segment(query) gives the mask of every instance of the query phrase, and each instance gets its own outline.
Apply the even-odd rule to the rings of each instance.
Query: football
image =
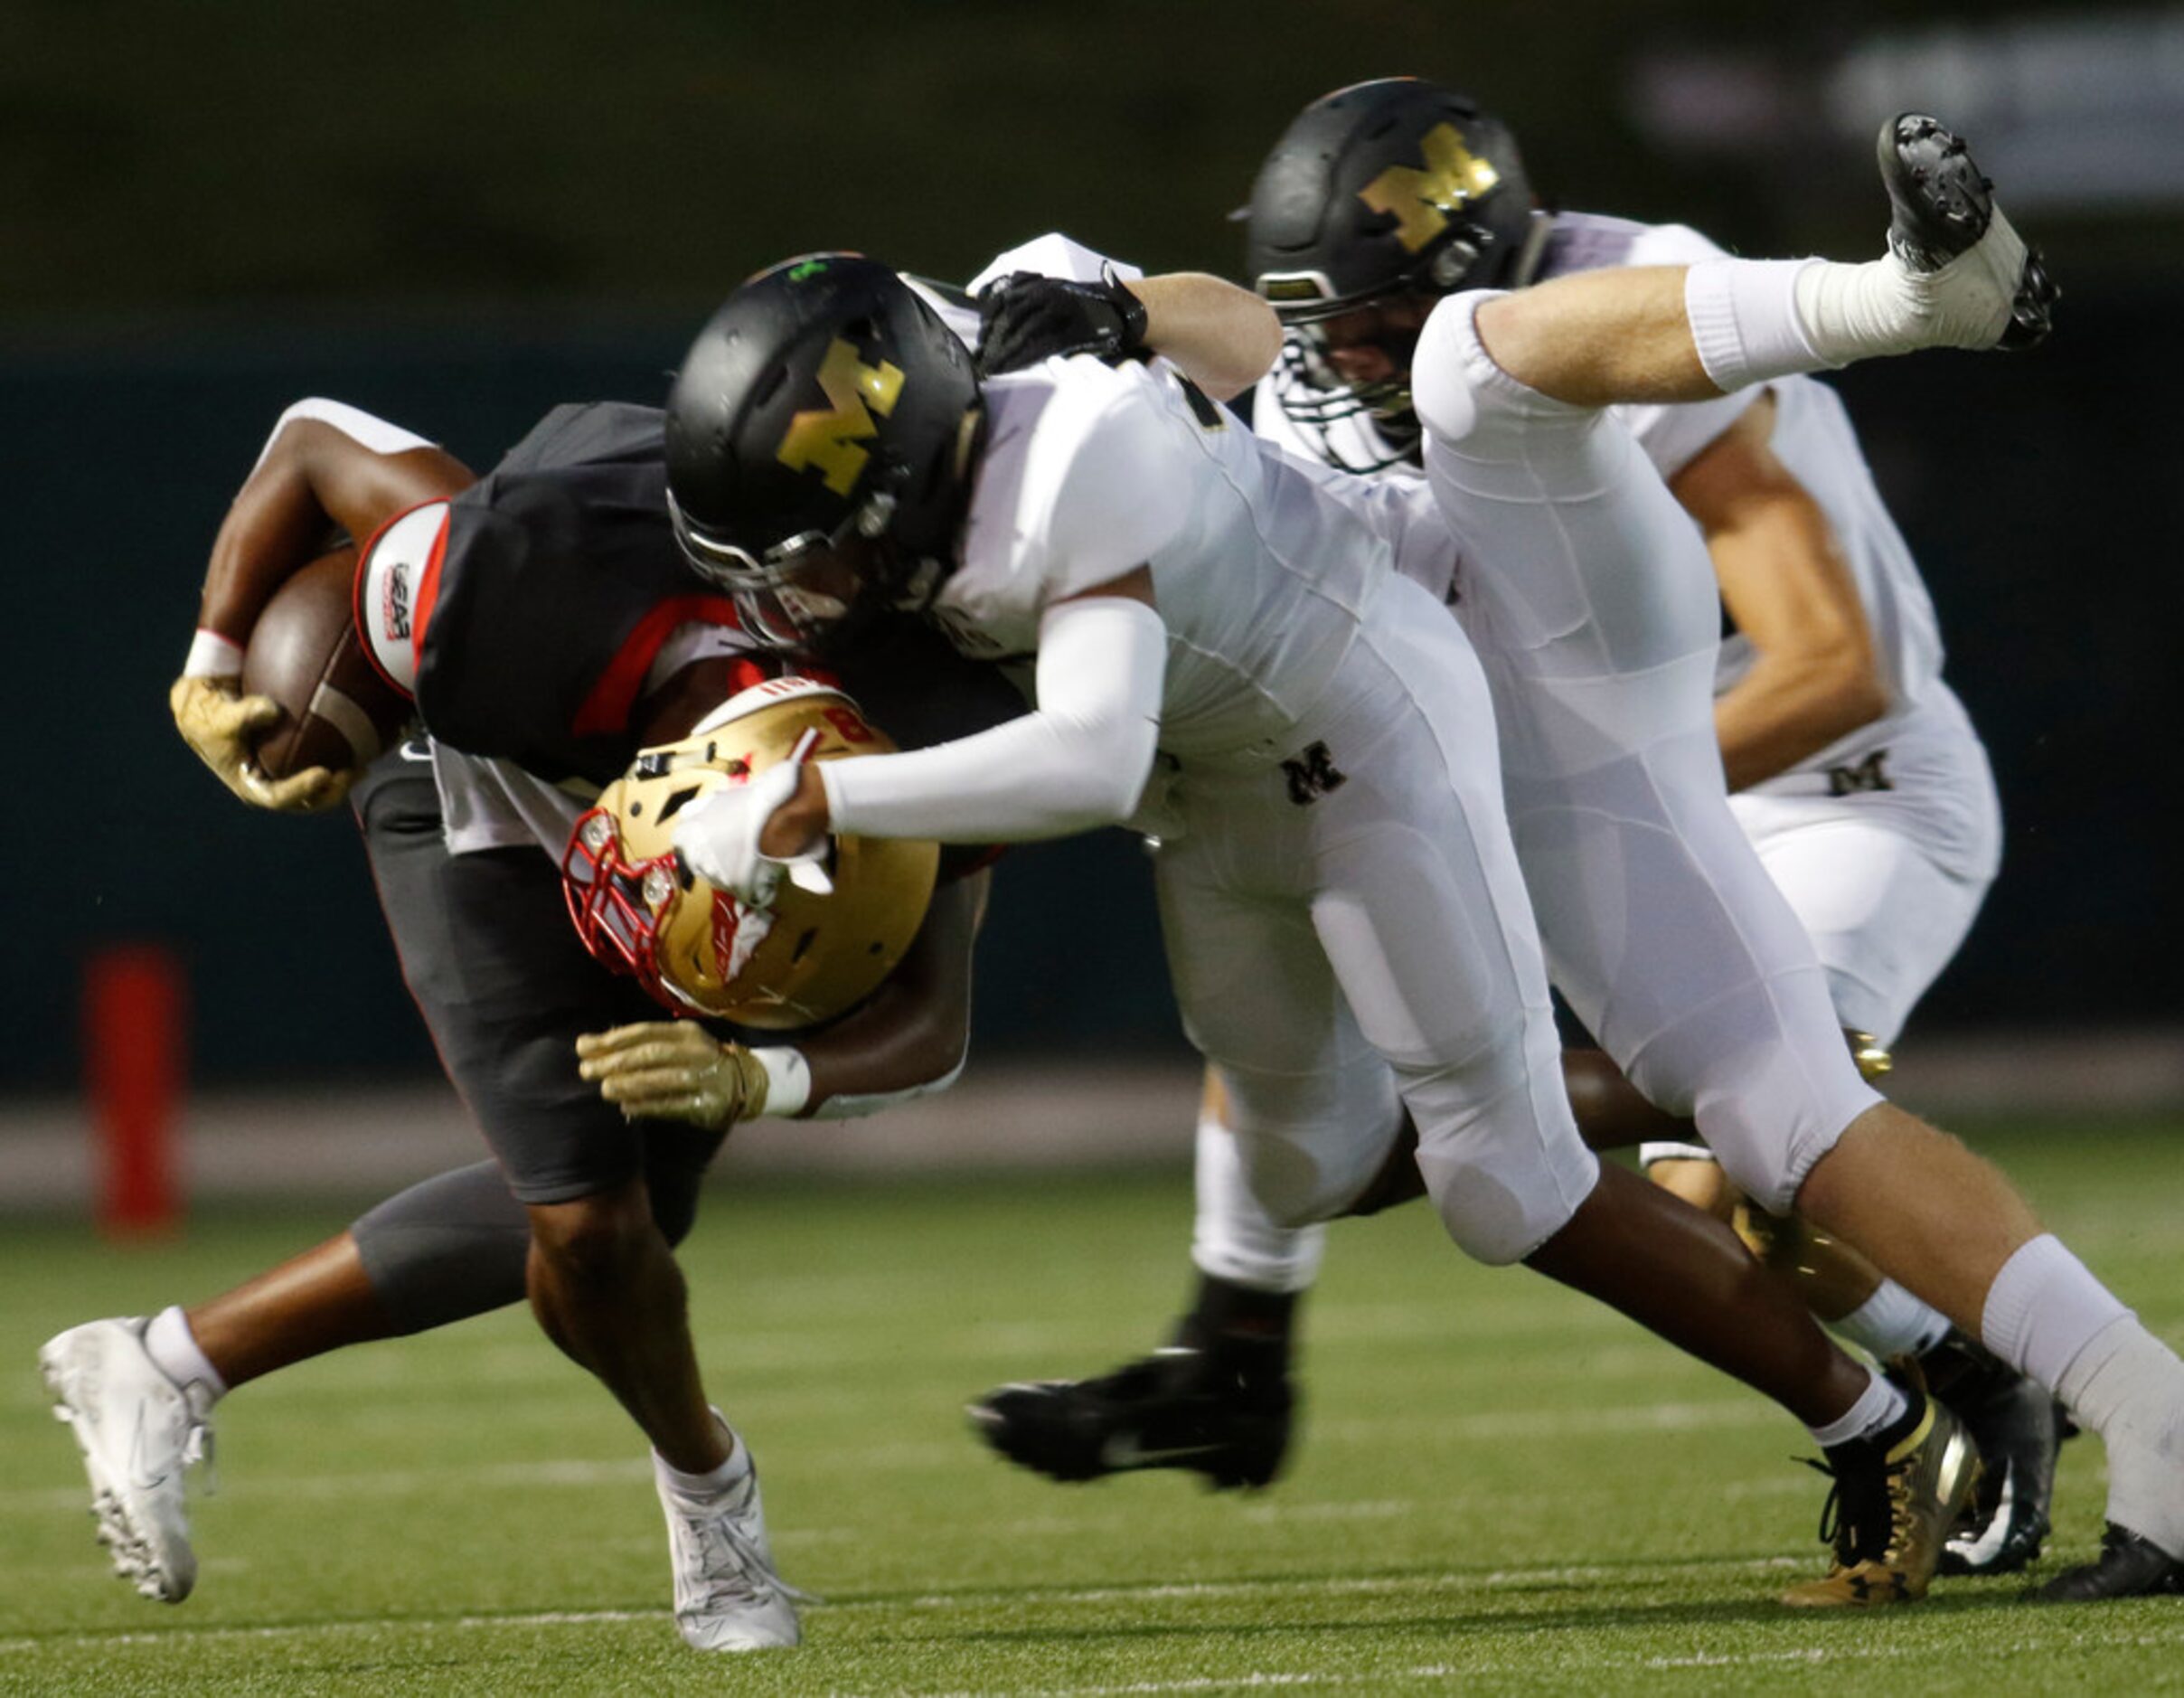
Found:
[[[262,772],[277,779],[313,768],[355,769],[369,763],[399,735],[410,716],[411,704],[375,672],[353,626],[352,597],[357,552],[352,544],[336,550],[307,564],[284,585],[261,613],[246,646],[240,684],[242,693],[269,696],[283,709],[282,718],[256,736],[253,754]]]

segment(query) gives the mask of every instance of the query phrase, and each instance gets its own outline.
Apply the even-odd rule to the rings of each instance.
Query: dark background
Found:
[[[2184,104],[2149,67],[2184,52],[2184,17],[2158,8],[1830,6],[1564,4],[847,4],[830,7],[384,4],[336,15],[259,5],[13,0],[0,13],[0,448],[5,448],[14,794],[0,857],[11,967],[0,989],[0,1089],[59,1089],[75,1077],[76,984],[86,952],[119,940],[171,944],[191,971],[200,1077],[380,1076],[431,1063],[398,982],[347,821],[256,817],[230,800],[172,733],[164,694],[186,646],[206,545],[278,412],[301,394],[336,395],[428,433],[482,467],[553,401],[607,395],[654,401],[691,332],[737,278],[794,250],[850,245],[934,276],[968,276],[993,251],[1050,227],[1153,268],[1234,270],[1240,233],[1224,220],[1294,109],[1338,83],[1409,70],[1472,87],[1517,126],[1538,187],[1564,205],[1693,223],[1742,252],[1872,254],[1884,222],[1869,136],[1893,110],[1928,106],[1962,125],[2066,290],[2056,338],[2028,356],[1940,355],[1860,369],[1840,379],[1942,613],[1954,683],[1989,737],[2010,820],[2005,870],[1972,940],[1921,1011],[1918,1029],[2172,1024],[2181,1014],[2170,819],[2176,816],[2180,429],[2170,399],[2184,373]],[[980,1045],[1123,1052],[1178,1046],[1137,851],[1116,834],[1011,855],[981,960]]]

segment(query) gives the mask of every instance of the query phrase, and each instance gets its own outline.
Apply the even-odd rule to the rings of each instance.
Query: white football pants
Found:
[[[1544,965],[1504,816],[1487,684],[1460,631],[1418,586],[1391,575],[1374,597],[1339,675],[1297,731],[1289,761],[1186,761],[1174,791],[1186,829],[1161,845],[1155,865],[1169,960],[1187,1032],[1226,1077],[1241,1174],[1269,1220],[1291,1227],[1339,1214],[1380,1167],[1399,1124],[1398,1096],[1419,1127],[1418,1164],[1450,1233],[1468,1253],[1492,1264],[1521,1259],[1561,1228],[1597,1182],[1597,1161],[1580,1141],[1563,1089]]]
[[[1430,483],[1467,561],[1458,610],[1492,684],[1511,825],[1557,987],[1633,1082],[1664,1111],[1691,1116],[1733,1179],[1766,1208],[1787,1211],[1807,1171],[1878,1096],[1856,1074],[1813,947],[1730,812],[1711,716],[1718,626],[1716,580],[1699,533],[1624,428],[1605,413],[1551,401],[1502,373],[1479,344],[1473,318],[1485,294],[1444,300],[1422,334],[1413,373]]]

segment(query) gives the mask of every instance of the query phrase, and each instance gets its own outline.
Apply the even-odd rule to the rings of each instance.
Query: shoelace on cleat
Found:
[[[697,1548],[705,1573],[704,1604],[719,1601],[762,1603],[769,1591],[799,1602],[815,1601],[813,1596],[785,1581],[758,1544],[755,1536],[744,1530],[732,1512],[690,1510],[677,1505],[676,1516]]]
[[[1887,1469],[1878,1487],[1861,1479],[1848,1482],[1829,1462],[1808,1457],[1796,1458],[1833,1482],[1822,1509],[1818,1537],[1831,1547],[1837,1566],[1850,1569],[1864,1560],[1885,1563],[1890,1552],[1905,1540],[1908,1532],[1908,1494],[1896,1491],[1897,1479],[1916,1461],[1916,1456]],[[1888,1530],[1878,1548],[1870,1548],[1874,1533],[1865,1531],[1883,1525]],[[1888,1507],[1886,1515],[1874,1513],[1884,1501]],[[1859,1505],[1854,1499],[1871,1500]]]

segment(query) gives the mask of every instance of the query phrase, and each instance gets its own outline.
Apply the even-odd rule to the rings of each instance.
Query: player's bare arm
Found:
[[[280,719],[280,708],[268,697],[240,694],[243,648],[257,619],[277,590],[342,533],[359,540],[402,508],[467,487],[475,477],[459,461],[391,425],[336,403],[306,401],[286,412],[216,535],[200,605],[196,632],[184,672],[169,693],[179,732],[215,775],[243,801],[271,811],[308,811],[331,806],[344,795],[350,775],[315,766],[273,780],[259,771],[252,757],[252,739]]]
[[[1725,605],[1757,656],[1749,672],[1716,702],[1716,722],[1730,789],[1742,789],[1782,772],[1887,711],[1888,697],[1855,581],[1822,509],[1774,455],[1770,444],[1776,408],[1772,395],[1763,397],[1671,480],[1671,488],[1705,534]]]
[[[442,448],[407,439],[417,445],[384,452],[325,419],[304,414],[291,408],[234,501],[215,538],[201,601],[198,626],[239,645],[246,639],[258,615],[284,581],[327,546],[330,531],[338,531],[361,542],[389,518],[421,502],[454,495],[476,481],[474,473]],[[381,439],[391,443],[408,437],[400,432]]]

